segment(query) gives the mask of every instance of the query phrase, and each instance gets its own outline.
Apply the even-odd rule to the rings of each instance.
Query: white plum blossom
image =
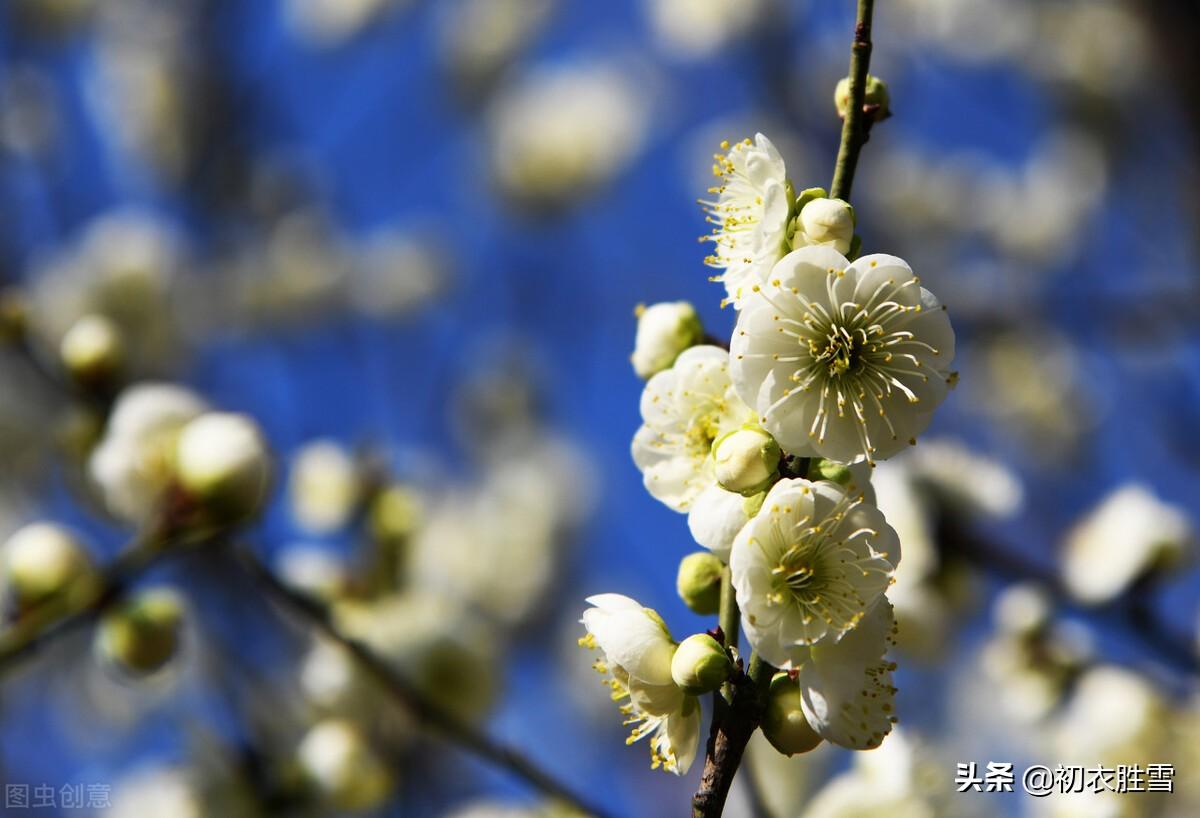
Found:
[[[1080,601],[1090,604],[1100,604],[1118,596],[1148,571],[1180,562],[1195,549],[1195,533],[1186,516],[1177,508],[1162,501],[1147,486],[1129,483],[1111,493],[1067,534],[1062,566],[1063,579],[1069,591]]]
[[[809,645],[839,642],[855,630],[891,584],[900,556],[900,541],[879,510],[863,501],[862,494],[851,494],[833,482],[789,479],[778,482],[767,494],[760,512],[740,531],[734,541],[730,562],[733,585],[749,641],[762,658],[780,669],[797,669],[809,656]]]
[[[582,646],[599,648],[605,656],[593,666],[597,671],[608,676],[605,683],[611,688],[614,701],[630,699],[620,707],[627,724],[635,727],[626,743],[632,743],[652,734],[651,745],[652,766],[679,775],[686,774],[696,756],[700,736],[700,707],[695,697],[684,693],[672,680],[671,664],[677,646],[659,615],[629,597],[616,594],[601,594],[586,599],[592,607],[583,612],[582,622],[589,633],[580,642]]]
[[[895,641],[896,628],[891,605],[886,597],[880,597],[855,628],[837,642],[826,641],[792,653],[798,668],[797,680],[801,691],[801,705],[805,718],[816,733],[828,741],[852,749],[874,749],[892,729],[895,689],[892,685],[892,675],[895,665],[883,658]]]
[[[90,475],[110,512],[125,521],[135,523],[143,522],[154,512],[157,502],[173,476],[175,444],[183,427],[206,410],[206,403],[186,388],[166,383],[143,383],[129,387],[118,398],[110,416],[104,437],[91,454],[88,465]]]
[[[647,378],[671,366],[682,351],[698,343],[703,339],[704,331],[694,306],[686,301],[656,303],[649,306],[639,305],[635,313],[638,319],[634,350],[631,359],[635,372],[642,378]]]
[[[897,453],[923,432],[954,378],[949,368],[955,353],[955,337],[944,308],[921,284],[907,263],[897,257],[879,254],[862,257],[852,263],[831,247],[811,246],[793,251],[775,265],[766,281],[745,302],[731,341],[731,375],[739,396],[759,413],[761,423],[790,454],[819,456],[845,463],[882,459]]]
[[[710,235],[702,237],[715,245],[714,251],[706,260],[707,265],[725,270],[714,279],[722,281],[727,293],[727,302],[739,309],[755,285],[763,283],[774,265],[787,251],[787,236],[792,204],[792,189],[787,179],[784,161],[771,141],[760,133],[753,140],[747,139],[730,146],[728,142],[721,143],[726,154],[716,154],[713,172],[722,182],[708,191],[717,194],[716,201],[703,201],[708,220],[715,225]]]
[[[681,353],[673,367],[655,375],[647,382],[641,397],[642,425],[634,436],[632,447],[633,460],[643,475],[645,486],[651,495],[675,511],[688,511],[702,492],[716,485],[715,467],[711,455],[712,443],[720,436],[739,427],[753,418],[753,412],[736,396],[729,375],[729,354],[719,347],[704,345],[690,348]]]

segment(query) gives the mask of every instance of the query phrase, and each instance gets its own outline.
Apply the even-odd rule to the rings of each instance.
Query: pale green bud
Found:
[[[60,341],[60,359],[69,376],[83,385],[95,385],[111,380],[120,368],[124,357],[124,345],[119,328],[107,317],[95,314],[85,316],[74,323]]]
[[[385,487],[374,496],[369,507],[368,521],[370,531],[375,541],[392,544],[402,543],[415,532],[422,518],[422,506],[420,497],[410,488],[398,482]]]
[[[184,613],[184,605],[179,595],[170,589],[154,589],[138,593],[103,618],[97,631],[96,640],[97,651],[104,660],[133,675],[149,675],[159,670],[174,657],[179,647]]]
[[[787,756],[812,751],[822,740],[821,736],[814,731],[805,717],[802,708],[802,692],[798,684],[784,672],[773,677],[761,726],[764,735],[776,750]]]
[[[831,246],[843,255],[848,253],[854,238],[855,216],[852,207],[843,200],[827,198],[815,198],[803,206],[798,217],[798,227],[804,238],[806,244]]]
[[[646,378],[671,367],[678,355],[686,349],[703,341],[704,331],[698,315],[693,305],[685,301],[657,303],[648,307],[640,304],[635,311],[638,321],[634,350],[631,360],[638,377]]]
[[[726,490],[747,496],[759,493],[770,486],[778,477],[777,469],[781,455],[781,450],[774,438],[764,430],[754,427],[739,429],[725,434],[713,443],[713,451],[717,482]]]
[[[890,93],[886,83],[873,75],[868,75],[866,82],[864,97],[864,107],[871,122],[879,122],[891,116],[890,105]],[[834,97],[835,107],[839,118],[844,119],[848,111],[850,102],[850,78],[841,78],[836,87]]]
[[[688,607],[697,614],[708,615],[716,614],[719,609],[721,578],[724,563],[711,552],[702,551],[690,554],[681,560],[678,571],[676,585],[678,594]]]
[[[671,665],[671,675],[676,685],[689,695],[699,695],[717,690],[728,679],[733,669],[732,661],[723,646],[707,633],[691,635],[681,643],[676,650]]]
[[[810,463],[808,477],[814,480],[824,480],[833,482],[843,486],[849,485],[853,477],[851,470],[846,465],[822,458],[814,458]]]
[[[204,506],[206,512],[223,521],[233,521],[254,515],[265,500],[270,480],[271,466],[267,448],[257,424],[247,416],[229,413],[212,412],[201,415],[183,427],[176,443],[175,470],[179,485],[187,495]]]
[[[92,563],[84,547],[73,533],[64,527],[50,523],[40,522],[27,525],[12,534],[3,548],[5,583],[20,608],[36,605],[52,599],[61,599],[69,602],[87,592],[93,585],[95,574]]]

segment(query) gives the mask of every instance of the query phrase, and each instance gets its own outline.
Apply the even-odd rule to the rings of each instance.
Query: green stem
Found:
[[[859,155],[869,136],[870,119],[864,111],[865,93],[872,47],[871,34],[874,0],[858,0],[854,39],[851,47],[849,101],[845,115],[830,196],[849,202]]]

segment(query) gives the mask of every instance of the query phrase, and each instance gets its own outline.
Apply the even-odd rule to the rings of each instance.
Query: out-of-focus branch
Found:
[[[1035,582],[1053,596],[1061,606],[1078,609],[1083,612],[1111,615],[1122,621],[1141,642],[1167,664],[1187,674],[1200,674],[1200,658],[1187,637],[1173,632],[1148,603],[1145,586],[1137,586],[1110,604],[1095,608],[1083,608],[1073,600],[1052,566],[1043,565],[983,536],[953,514],[943,511],[938,518],[938,541],[948,555],[959,557],[985,570],[1013,580]]]
[[[871,34],[874,0],[858,0],[855,31],[851,51],[849,81],[849,96],[830,194],[832,198],[849,201],[859,155],[869,136],[871,120],[864,110],[868,72],[872,48]]]
[[[558,800],[587,815],[606,818],[608,814],[592,805],[518,751],[493,739],[431,700],[360,642],[343,634],[335,625],[328,610],[322,605],[288,587],[253,555],[244,549],[238,549],[237,556],[239,563],[258,587],[281,607],[348,651],[360,668],[373,678],[388,695],[422,722],[461,748],[517,777],[545,795]]]

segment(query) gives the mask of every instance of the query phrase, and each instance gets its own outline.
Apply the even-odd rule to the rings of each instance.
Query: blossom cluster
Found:
[[[729,348],[707,341],[694,308],[684,301],[641,308],[633,366],[647,379],[641,399],[642,425],[633,437],[632,456],[652,497],[687,516],[691,535],[707,550],[682,561],[677,590],[695,612],[714,615],[722,592],[734,595],[743,631],[758,661],[775,670],[761,724],[768,740],[785,755],[810,750],[823,740],[856,750],[877,748],[896,722],[889,650],[898,630],[888,596],[901,556],[901,541],[876,504],[870,473],[875,464],[915,444],[954,382],[955,337],[945,309],[904,260],[888,254],[862,255],[853,207],[818,187],[797,191],[775,146],[762,134],[735,144],[723,143],[713,165],[718,181],[703,204],[712,225],[710,264],[737,314]],[[631,742],[650,734],[653,764],[681,775],[696,756],[701,720],[696,695],[739,681],[741,658],[719,630],[675,642],[659,614],[624,596],[606,594],[589,598],[583,643],[603,652],[597,663],[633,728]]]

